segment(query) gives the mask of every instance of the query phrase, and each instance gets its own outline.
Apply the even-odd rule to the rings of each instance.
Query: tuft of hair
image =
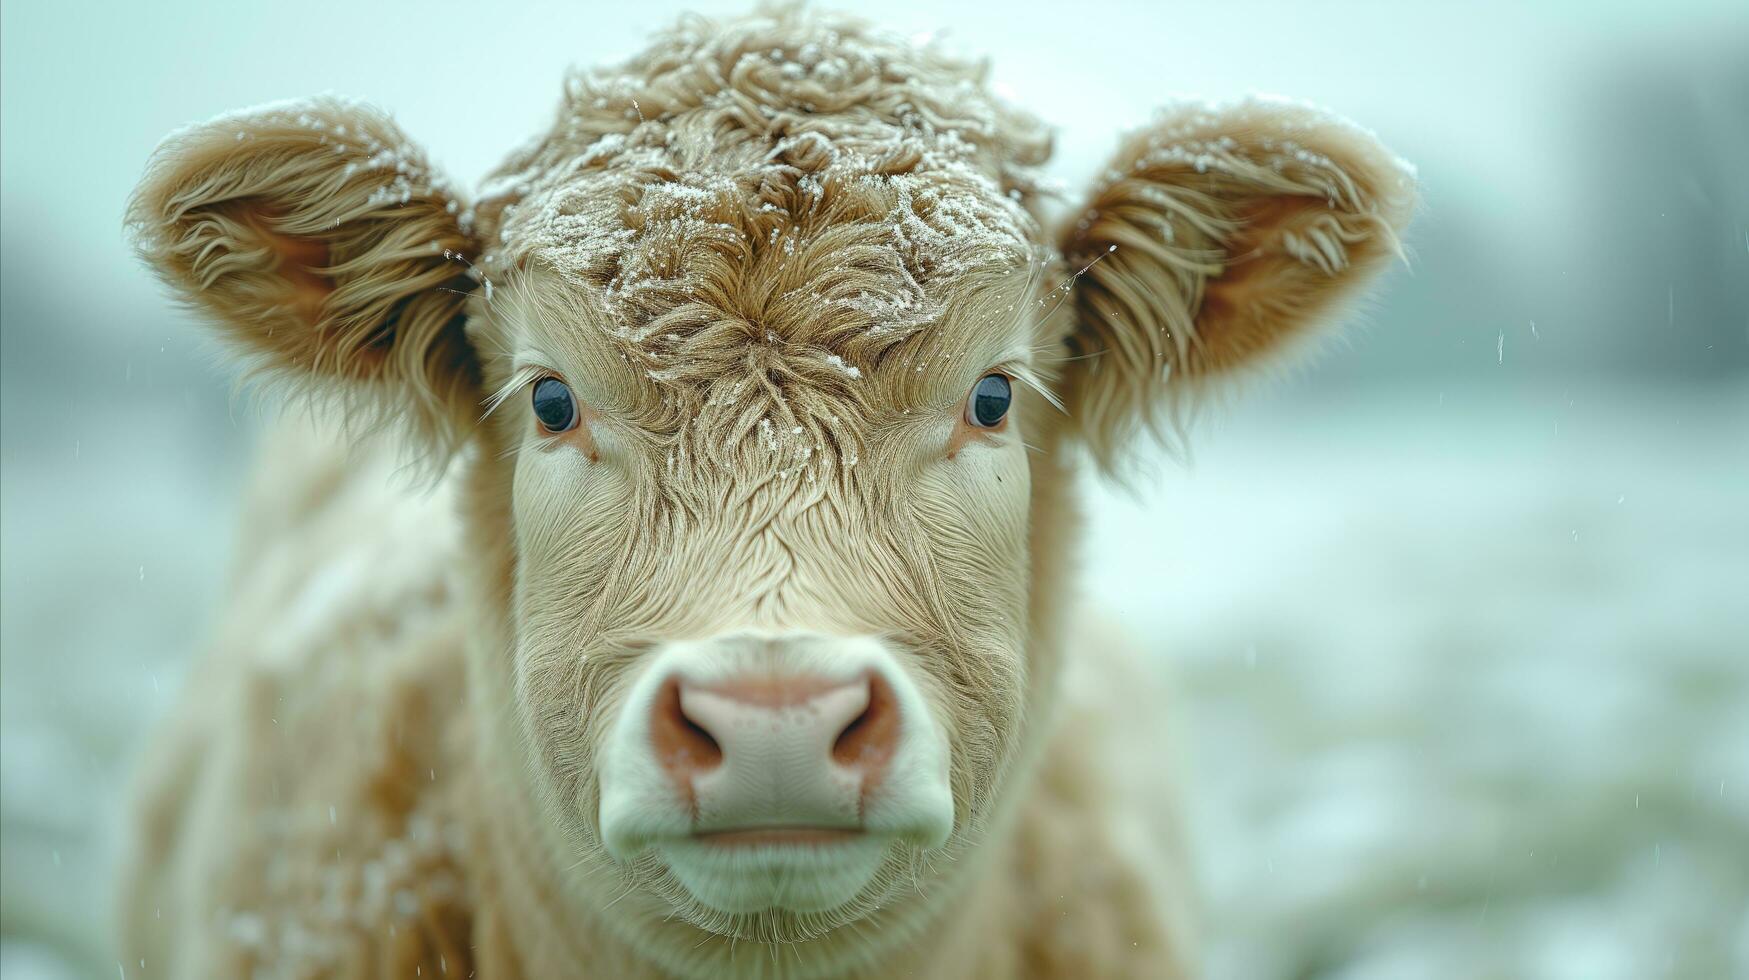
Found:
[[[245,109],[174,133],[157,148],[127,208],[126,225],[137,252],[185,304],[212,321],[248,367],[248,375],[319,403],[339,403],[337,415],[353,427],[404,423],[438,465],[458,447],[477,416],[479,369],[464,333],[466,303],[480,281],[470,273],[474,243],[464,228],[464,205],[386,114],[368,106],[331,96]]]
[[[1129,136],[1095,187],[1086,208],[1072,216],[1058,238],[1067,263],[1083,270],[1076,285],[1064,398],[1096,460],[1110,474],[1139,429],[1169,446],[1181,445],[1188,421],[1219,384],[1280,368],[1326,335],[1393,255],[1403,255],[1399,237],[1415,207],[1413,169],[1363,129],[1319,108],[1284,100],[1253,98],[1229,104],[1183,103],[1166,108],[1154,124]]]

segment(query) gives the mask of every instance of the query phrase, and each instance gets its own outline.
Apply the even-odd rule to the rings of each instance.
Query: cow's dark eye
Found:
[[[966,413],[968,423],[979,428],[993,428],[1001,424],[1009,410],[1012,400],[1012,391],[1010,379],[1001,373],[991,373],[980,379],[974,387],[969,398]]]
[[[542,428],[549,433],[558,433],[570,430],[576,425],[579,415],[575,399],[569,387],[556,377],[544,377],[535,382],[532,388],[532,403],[534,412]]]

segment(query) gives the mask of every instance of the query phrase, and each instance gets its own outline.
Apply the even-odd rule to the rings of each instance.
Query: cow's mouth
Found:
[[[769,826],[707,831],[692,834],[692,839],[705,844],[728,847],[792,846],[817,847],[851,842],[865,835],[863,830],[829,827]]]
[[[777,827],[694,835],[657,844],[654,849],[666,867],[692,897],[705,906],[723,913],[744,914],[781,910],[798,913],[823,913],[848,905],[874,880],[895,841],[881,834],[823,828]]]
[[[739,633],[658,645],[631,687],[602,749],[598,811],[604,847],[617,861],[633,862],[650,852],[695,902],[715,912],[738,915],[778,912],[818,914],[853,908],[866,891],[883,883],[879,870],[900,853],[941,847],[952,833],[954,813],[946,737],[915,681],[893,649],[880,637]]]

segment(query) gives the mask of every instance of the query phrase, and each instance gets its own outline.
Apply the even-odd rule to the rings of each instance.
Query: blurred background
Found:
[[[1344,341],[1288,382],[1247,395],[1197,432],[1191,462],[1159,461],[1129,494],[1094,485],[1084,582],[1173,673],[1214,978],[1749,977],[1749,6],[1735,2],[1385,4],[1372,2],[893,3],[874,15],[885,26],[986,54],[1011,97],[1059,126],[1058,176],[1073,197],[1127,129],[1172,95],[1283,94],[1322,103],[1365,124],[1420,167],[1425,207],[1410,235],[1413,258]],[[173,701],[222,595],[239,494],[260,417],[189,317],[174,309],[125,248],[119,216],[151,148],[170,129],[240,106],[332,89],[384,105],[451,175],[468,184],[550,120],[564,67],[621,58],[683,9],[730,14],[742,3],[394,4],[102,4],[9,0],[1,7],[0,278],[0,970],[8,979],[115,976],[106,890],[126,773],[142,738]]]

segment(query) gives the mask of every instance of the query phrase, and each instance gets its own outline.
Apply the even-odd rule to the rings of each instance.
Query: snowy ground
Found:
[[[1570,387],[1384,390],[1333,398],[1288,390],[1257,399],[1199,438],[1194,466],[1160,466],[1135,495],[1097,490],[1085,581],[1178,674],[1199,859],[1208,893],[1212,975],[1222,978],[1749,977],[1749,426],[1749,385],[1676,390]],[[0,482],[4,492],[3,781],[4,928],[0,970],[8,979],[116,975],[104,938],[109,842],[127,759],[150,720],[168,705],[221,582],[246,439],[213,419],[204,392],[135,417],[93,442],[12,446]]]
[[[1557,385],[1537,392],[1402,390],[1298,412],[1290,392],[1205,438],[1193,469],[1169,474],[1141,502],[1105,501],[1088,557],[1093,587],[1154,637],[1181,677],[1194,769],[1190,785],[1211,907],[1215,977],[1610,978],[1749,976],[1749,421],[1749,388],[1681,395]]]

